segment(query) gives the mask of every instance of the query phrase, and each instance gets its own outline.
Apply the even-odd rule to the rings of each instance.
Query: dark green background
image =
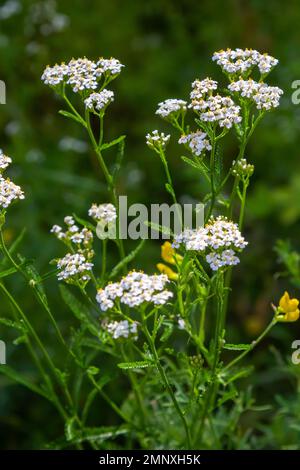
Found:
[[[64,215],[74,212],[84,217],[92,201],[106,202],[101,176],[89,147],[81,143],[81,152],[63,150],[61,142],[66,136],[88,142],[82,129],[57,114],[61,104],[48,87],[42,84],[40,77],[46,65],[82,56],[94,59],[101,56],[118,58],[126,67],[112,87],[115,92],[115,102],[108,110],[106,124],[106,140],[127,133],[125,165],[119,182],[119,192],[128,195],[131,202],[162,202],[167,199],[160,162],[145,144],[145,133],[157,128],[168,132],[168,126],[155,116],[157,102],[169,97],[188,98],[191,80],[208,76],[223,80],[219,67],[210,60],[214,51],[228,47],[249,47],[268,52],[281,61],[268,80],[285,91],[280,108],[268,115],[257,131],[248,148],[247,157],[255,166],[247,207],[245,234],[249,242],[233,282],[230,313],[233,335],[241,341],[249,340],[252,331],[247,318],[255,318],[260,329],[271,315],[270,301],[276,302],[287,284],[275,275],[283,268],[278,265],[273,247],[278,238],[289,238],[299,249],[300,183],[300,107],[292,103],[292,82],[300,78],[300,9],[298,0],[283,2],[278,1],[166,0],[129,1],[123,0],[63,0],[58,2],[25,0],[19,3],[20,11],[8,18],[3,18],[3,0],[0,7],[0,77],[7,85],[7,105],[1,105],[0,121],[1,147],[15,161],[9,173],[13,180],[24,188],[27,198],[9,211],[6,234],[7,240],[15,238],[23,226],[27,229],[22,248],[27,257],[34,258],[41,273],[49,270],[49,260],[63,253],[60,245],[48,232],[52,224],[61,223]],[[0,378],[0,435],[3,448],[38,447],[62,433],[61,424],[54,416],[50,406],[19,387],[12,386],[6,379]],[[170,144],[168,157],[178,195],[200,198],[202,181],[180,160],[180,147]],[[47,320],[37,307],[23,281],[17,275],[10,285],[54,350]],[[283,356],[289,356],[291,341],[300,337],[299,325],[283,325],[274,332],[270,343],[277,345]],[[271,374],[263,386],[258,373],[258,402],[271,398],[275,387],[287,394],[293,389]],[[8,343],[8,362],[19,370],[30,370],[30,362],[23,347]],[[63,325],[66,318],[54,278],[46,284],[55,315]],[[138,258],[138,266],[152,271],[159,257],[159,243],[149,242],[145,256]],[[267,344],[254,357],[259,369],[274,361]],[[225,159],[227,163],[236,156],[236,142],[228,138]],[[64,15],[65,27],[59,32],[53,27],[57,13]],[[9,315],[8,306],[0,301],[1,316]],[[10,334],[1,326],[0,337],[8,339]],[[106,158],[115,157],[112,151]]]

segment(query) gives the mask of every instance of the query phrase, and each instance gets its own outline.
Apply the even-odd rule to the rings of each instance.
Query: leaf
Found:
[[[26,230],[24,227],[18,236],[11,245],[8,250],[10,254],[13,254],[23,239],[24,236],[26,232]],[[3,257],[2,261],[1,261],[0,265],[3,266],[8,263],[8,261],[6,257]]]
[[[233,400],[238,394],[237,390],[234,387],[233,389],[225,393],[224,394],[217,402],[217,407],[219,407],[229,400]]]
[[[181,159],[186,163],[194,168],[198,170],[203,171],[203,170],[199,164],[200,163],[198,163],[191,159],[187,157],[183,156],[181,156]]]
[[[14,381],[24,386],[29,389],[35,393],[40,395],[47,399],[51,400],[47,394],[46,392],[45,392],[39,387],[26,378],[18,372],[13,369],[9,366],[8,365],[4,365],[0,367],[0,373],[1,373],[9,378]]]
[[[59,114],[63,116],[71,119],[81,124],[82,124],[86,125],[84,120],[83,119],[78,117],[72,113],[69,112],[64,110],[59,110]]]
[[[26,228],[23,228],[18,236],[14,241],[10,247],[9,250],[10,254],[12,254],[20,244],[23,239],[26,232]]]
[[[25,335],[21,335],[23,336],[20,336],[13,341],[14,346],[15,345],[19,345],[25,343],[29,342],[28,341],[28,337]]]
[[[72,417],[66,421],[65,426],[65,434],[67,441],[70,441],[74,439],[76,434],[75,435],[76,431],[74,427],[76,419],[75,417]]]
[[[163,226],[159,224],[154,223],[150,221],[144,221],[145,225],[149,226],[151,229],[164,234],[171,238],[174,235],[170,228]]]
[[[226,343],[223,347],[223,349],[238,351],[248,350],[250,348],[250,344],[234,344]]]
[[[90,332],[98,337],[98,328],[94,324],[91,319],[89,309],[77,299],[65,285],[61,284],[59,287],[63,300],[70,309],[77,319],[81,322],[86,325]]]
[[[130,429],[126,426],[107,426],[91,428],[86,428],[82,431],[82,435],[75,438],[75,442],[94,441],[101,442],[105,440],[118,437],[118,436],[126,434],[130,432]]]
[[[37,293],[40,300],[44,306],[48,309],[49,309],[47,297],[42,282],[42,278],[31,261],[27,260],[23,257],[19,255],[19,257],[22,263],[24,263],[24,270],[27,274],[34,282],[33,286]]]
[[[126,425],[122,425],[118,426],[108,426],[83,428],[83,430],[72,430],[72,438],[68,440],[61,438],[54,441],[48,444],[47,448],[58,450],[58,449],[62,449],[71,445],[78,444],[86,441],[89,442],[93,441],[102,442],[108,439],[112,439],[125,434],[131,432],[130,428]]]
[[[93,232],[96,233],[96,227],[90,222],[84,219],[79,217],[75,214],[74,213],[72,214],[75,220],[83,226],[87,228]]]
[[[165,187],[168,193],[172,195],[173,196],[174,196],[174,192],[173,189],[169,183],[167,183],[166,182]]]
[[[253,366],[249,366],[240,369],[235,373],[227,378],[226,381],[227,384],[232,383],[237,380],[241,378],[249,376],[253,370]]]
[[[121,271],[124,266],[132,261],[137,255],[142,248],[146,240],[144,239],[140,241],[137,247],[133,250],[122,260],[117,264],[111,272],[109,276],[109,280],[110,279],[114,277]]]
[[[127,370],[128,369],[135,369],[142,368],[153,367],[154,365],[152,362],[148,361],[137,361],[135,362],[129,362],[119,363],[117,366],[121,369]]]
[[[174,329],[174,325],[168,325],[165,329],[161,337],[160,336],[160,341],[163,342],[167,341],[168,339],[171,335]]]
[[[117,154],[116,160],[112,171],[112,176],[114,183],[116,180],[116,178],[121,168],[122,161],[123,161],[125,145],[124,140],[119,143],[119,148]]]
[[[13,321],[9,319],[3,318],[0,317],[0,324],[2,324],[9,327],[22,331],[27,331],[27,330],[24,324],[21,323],[21,321]]]
[[[18,271],[17,270],[17,269],[13,267],[12,268],[5,270],[1,272],[0,273],[0,278],[6,277]]]
[[[205,164],[198,161],[198,162],[187,157],[183,156],[181,156],[181,159],[186,163],[192,167],[196,169],[204,174],[207,174],[208,169],[206,168]]]
[[[126,138],[126,135],[121,135],[121,136],[108,143],[105,143],[101,145],[100,150],[105,150],[120,143],[121,142]]]

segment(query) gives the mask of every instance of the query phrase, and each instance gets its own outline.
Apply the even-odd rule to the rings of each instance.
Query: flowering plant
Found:
[[[267,328],[250,344],[231,344],[227,321],[232,269],[238,265],[248,244],[243,233],[247,191],[254,168],[245,157],[247,145],[258,124],[266,114],[278,106],[282,90],[264,82],[278,60],[250,49],[218,51],[212,58],[222,69],[229,83],[224,90],[211,78],[197,79],[193,82],[189,102],[181,99],[169,99],[158,104],[157,115],[173,127],[178,143],[188,153],[182,159],[200,179],[205,210],[204,225],[193,229],[183,226],[181,231],[162,244],[161,253],[162,261],[153,266],[153,272],[149,274],[133,269],[135,257],[145,244],[145,240],[140,241],[134,251],[128,252],[117,226],[114,240],[103,238],[100,247],[96,243],[97,225],[113,224],[121,218],[118,196],[118,173],[124,153],[124,135],[105,143],[104,125],[105,115],[114,100],[114,93],[106,87],[121,74],[123,66],[117,59],[73,59],[69,62],[47,67],[42,76],[43,82],[59,95],[67,107],[59,113],[84,128],[91,143],[107,185],[107,200],[92,202],[87,214],[89,220],[74,215],[64,217],[65,228],[55,224],[50,230],[66,248],[66,255],[53,261],[62,297],[77,321],[70,334],[63,333],[51,310],[43,286],[46,276],[41,277],[27,261],[15,259],[11,249],[7,248],[1,230],[1,251],[11,265],[11,272],[19,271],[29,283],[39,303],[49,317],[58,340],[66,355],[66,364],[57,364],[45,347],[30,318],[1,281],[0,288],[14,308],[16,328],[22,329],[26,344],[40,374],[40,383],[19,379],[25,386],[52,402],[65,423],[65,439],[54,445],[99,449],[111,446],[114,440],[120,446],[125,435],[127,448],[225,448],[228,431],[225,414],[231,424],[246,409],[252,405],[252,401],[237,385],[238,379],[250,373],[249,368],[241,365],[242,361],[278,322],[292,322],[299,318],[298,300],[290,298],[287,292],[282,297]],[[167,153],[171,135],[155,130],[146,136],[146,144],[160,157],[166,177],[166,189],[173,203],[178,203],[169,166]],[[8,179],[2,178],[2,173],[12,160],[0,154],[1,222],[3,227],[7,210],[11,203],[24,197],[22,190]],[[92,426],[92,410],[99,395],[116,416],[117,424],[113,426],[102,423]],[[227,133],[234,133],[238,143],[237,154],[228,166],[223,162],[221,150]],[[123,372],[130,382],[130,392],[121,400],[108,391]],[[104,153],[110,148],[118,148],[114,166],[108,163]],[[115,244],[119,254],[119,262],[111,267],[109,251]],[[105,365],[108,355],[115,363],[114,370],[105,371]],[[232,403],[238,404],[239,414],[234,418],[236,410]],[[6,373],[18,378],[9,368]]]

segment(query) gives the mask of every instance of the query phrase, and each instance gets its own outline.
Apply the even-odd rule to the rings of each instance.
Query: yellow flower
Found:
[[[163,274],[167,275],[167,277],[171,280],[177,280],[178,278],[178,274],[174,272],[171,268],[166,265],[162,263],[158,263],[156,266],[159,271]]]
[[[161,256],[164,261],[171,264],[175,265],[176,263],[176,261],[180,264],[183,258],[178,254],[177,254],[169,241],[166,241],[161,247]]]
[[[293,322],[298,320],[300,315],[300,311],[298,307],[299,305],[299,300],[295,298],[290,298],[289,294],[286,290],[284,294],[281,298],[279,302],[279,306],[277,310],[278,314],[277,318],[279,321],[286,322]],[[285,314],[283,315],[280,314]]]

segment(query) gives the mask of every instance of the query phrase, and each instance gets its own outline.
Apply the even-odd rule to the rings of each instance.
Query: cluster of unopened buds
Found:
[[[136,307],[146,302],[159,306],[165,304],[173,295],[173,293],[165,288],[165,287],[169,281],[167,275],[160,274],[148,275],[142,272],[131,271],[119,282],[110,283],[103,289],[99,289],[97,293],[96,299],[99,304],[102,311],[105,311],[114,307],[118,308],[119,303],[127,305],[130,307]]]
[[[0,149],[0,208],[5,209],[14,201],[20,199],[24,199],[24,194],[22,190],[19,186],[15,184],[8,178],[4,178],[2,174],[12,162],[11,158],[7,156]]]
[[[221,216],[215,219],[211,218],[205,226],[197,229],[186,229],[174,238],[173,247],[177,248],[183,245],[186,250],[198,252],[204,254],[206,260],[212,270],[216,271],[221,268],[235,265],[239,263],[239,258],[235,255],[246,247],[247,243],[241,234],[238,225]]]
[[[237,161],[233,160],[232,164],[232,168],[231,171],[233,175],[242,179],[247,179],[251,177],[254,171],[254,165],[248,163],[246,159],[244,158],[241,159]]]
[[[151,134],[149,132],[146,136],[146,144],[152,149],[159,153],[160,153],[160,151],[165,149],[170,139],[170,135],[165,135],[163,132],[159,133],[158,130],[154,130]]]

